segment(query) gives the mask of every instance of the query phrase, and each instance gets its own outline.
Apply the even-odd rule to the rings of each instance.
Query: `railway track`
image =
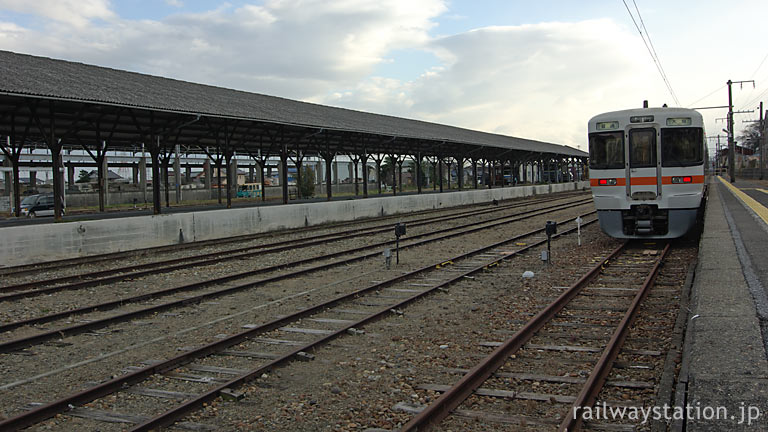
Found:
[[[661,315],[676,293],[663,287],[654,291],[653,306],[646,300],[670,251],[670,244],[648,245],[624,243],[575,282],[504,342],[485,342],[485,346],[495,347],[494,351],[471,368],[453,370],[464,376],[452,385],[426,383],[419,385],[420,389],[441,394],[433,403],[426,406],[403,404],[400,409],[415,413],[414,417],[403,427],[403,431],[430,430],[450,418],[452,429],[463,429],[467,424],[456,418],[471,419],[472,430],[483,430],[483,424],[512,425],[519,430],[582,430],[584,417],[594,421],[594,406],[630,409],[640,407],[645,400],[639,394],[654,390],[654,382],[646,380],[630,380],[631,370],[647,368],[648,359],[665,354],[654,347],[661,341],[650,338],[642,344],[634,343],[630,348],[624,345],[641,308],[646,307],[645,314]],[[595,421],[586,425],[597,430],[635,431],[633,424],[608,424]],[[618,378],[609,379],[614,368],[623,368]],[[598,395],[606,395],[607,399],[598,400]]]
[[[449,260],[442,260],[401,275],[396,276],[261,325],[246,326],[246,330],[163,361],[133,368],[125,373],[117,373],[117,377],[51,403],[33,408],[28,412],[0,422],[0,429],[12,430],[31,425],[57,414],[67,413],[71,416],[95,418],[102,414],[83,406],[97,399],[108,405],[113,413],[125,408],[132,414],[122,417],[124,421],[139,424],[132,430],[147,430],[172,424],[178,427],[205,430],[205,425],[189,423],[176,423],[186,415],[221,395],[238,398],[237,387],[291,361],[299,359],[311,360],[313,349],[339,337],[358,334],[366,324],[385,316],[396,314],[405,306],[446,286],[546,242],[541,237],[542,230],[534,230],[455,257]],[[137,398],[151,398],[154,409],[137,415],[130,404]],[[222,360],[241,365],[244,358],[249,363],[261,361],[258,366],[245,369],[241,367],[211,366],[209,362],[221,364]],[[514,246],[519,240],[536,236],[540,238],[523,247]],[[131,394],[132,398],[99,399],[116,393]],[[169,382],[175,383],[172,390],[161,387]],[[199,385],[207,385],[207,390],[200,392]],[[179,385],[189,385],[188,390],[180,390]],[[126,406],[118,406],[120,401],[126,401]],[[574,231],[575,227],[559,235]]]
[[[203,255],[197,254],[191,257],[182,257],[177,260],[171,259],[160,261],[168,265],[196,259],[210,258],[221,255],[242,253],[254,248],[268,248],[286,244],[299,244],[308,241],[377,233],[391,228],[391,221],[401,221],[410,224],[425,224],[453,220],[468,216],[479,215],[527,206],[583,196],[585,193],[569,193],[551,197],[504,203],[489,209],[485,206],[472,206],[451,212],[447,215],[429,216],[433,213],[443,213],[445,210],[433,210],[403,215],[385,216],[353,223],[362,227],[350,229],[350,223],[333,224],[293,229],[289,231],[251,234],[171,245],[154,247],[137,250],[111,253],[51,261],[40,263],[0,268],[0,278],[7,280],[25,275],[83,266],[100,265],[110,262],[119,262],[124,259],[139,256],[153,256],[191,251],[234,243],[238,244],[275,238],[280,240],[264,244],[251,245],[247,248],[239,247],[227,250],[215,251]],[[108,274],[127,273],[135,266],[111,268],[106,272],[85,272],[63,277],[32,281],[22,284],[7,285],[0,287],[0,292],[17,290],[33,286],[41,286],[73,280],[98,277]],[[296,234],[302,234],[298,239],[284,238]],[[321,234],[310,234],[320,230]],[[332,231],[340,227],[342,231]],[[330,229],[331,233],[321,233]],[[148,267],[154,263],[147,263]]]
[[[351,263],[380,256],[381,247],[392,246],[393,240],[381,242],[315,257],[296,260],[282,264],[271,266],[184,285],[166,288],[138,295],[80,307],[7,323],[0,326],[0,333],[5,333],[6,340],[0,343],[0,353],[13,351],[48,341],[101,328],[106,326],[192,304],[264,285],[331,268],[347,265]],[[479,226],[471,223],[410,237],[401,244],[401,250],[426,244],[460,235],[465,235],[544,214],[548,212],[576,207],[583,204],[578,202],[551,206],[501,217]],[[14,338],[8,334],[14,330],[73,318],[78,317],[81,322],[43,331],[36,331],[31,335]],[[176,295],[170,300],[104,316],[105,311],[117,309],[127,305],[136,304]],[[260,279],[234,285],[231,283],[255,277]],[[54,287],[37,290],[49,294],[56,291]],[[208,288],[208,291],[197,294],[191,292]],[[97,313],[96,317],[88,318],[86,314]]]
[[[248,258],[261,257],[269,254],[327,244],[331,242],[381,234],[390,232],[392,228],[391,224],[380,224],[373,227],[349,229],[339,233],[326,233],[290,240],[283,240],[256,246],[250,245],[222,251],[218,251],[197,255],[156,261],[138,265],[133,264],[114,268],[20,283],[0,287],[0,302],[51,294],[59,291],[80,289],[112,283],[127,279],[132,279],[190,268],[212,265],[223,262]],[[489,214],[503,212],[529,206],[529,204],[512,204],[481,210],[474,210],[453,215],[415,219],[409,222],[410,228],[423,227],[438,223],[459,220],[469,217],[485,216]],[[574,202],[544,206],[528,212],[550,209],[570,203],[587,203],[589,199],[581,199]],[[484,222],[491,222],[509,218],[510,214],[493,217],[486,217]],[[472,224],[464,222],[453,229],[459,229]],[[374,246],[381,246],[392,242],[388,241],[379,242]],[[511,216],[517,216],[527,213],[521,212]]]

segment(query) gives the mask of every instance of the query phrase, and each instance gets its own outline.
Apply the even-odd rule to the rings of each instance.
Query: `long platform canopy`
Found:
[[[443,161],[455,160],[460,167],[469,160],[476,169],[476,163],[522,168],[524,174],[528,165],[564,167],[582,165],[588,155],[571,147],[415,120],[322,105],[73,62],[0,51],[0,149],[13,166],[15,201],[19,199],[19,168],[22,149],[43,143],[51,153],[53,173],[63,173],[62,151],[82,148],[93,158],[99,168],[100,185],[108,152],[147,150],[151,157],[152,179],[160,178],[160,164],[166,173],[172,154],[206,154],[218,167],[229,166],[235,154],[247,155],[264,168],[268,159],[278,157],[285,173],[289,158],[298,168],[306,157],[322,158],[326,165],[327,197],[331,199],[331,161],[340,154],[365,164],[370,157],[380,165],[384,155],[390,155],[400,165],[408,156],[416,162],[418,189],[421,193],[421,162],[425,159],[442,167]],[[63,180],[62,175],[53,175],[56,219],[62,215]],[[160,182],[153,181],[154,213],[160,213]],[[281,182],[283,202],[288,200],[287,182]],[[363,171],[363,192],[367,196],[367,172]],[[231,188],[227,187],[227,207],[231,206]],[[105,189],[99,186],[101,208]],[[462,184],[463,169],[459,169],[459,188]],[[169,186],[166,174],[166,202]]]
[[[224,148],[250,153],[286,143],[292,150],[320,154],[332,152],[338,154],[371,153],[508,160],[530,152],[555,158],[586,158],[587,154],[571,147],[427,122],[316,104],[73,62],[0,51],[0,134],[24,135],[30,139],[52,125],[56,136],[67,144],[90,146],[107,140],[111,149],[136,150],[136,144],[162,137],[164,143]]]

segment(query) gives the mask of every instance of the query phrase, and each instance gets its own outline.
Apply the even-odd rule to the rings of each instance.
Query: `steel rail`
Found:
[[[265,278],[255,282],[243,284],[132,311],[105,318],[45,332],[0,343],[0,354],[20,349],[54,339],[73,335],[142,316],[163,311],[252,288],[308,273],[348,264],[377,256],[380,252],[376,251],[340,260]],[[394,240],[379,244],[369,245],[333,253],[320,257],[308,258],[284,264],[280,264],[269,267],[182,286],[170,288],[133,297],[80,308],[7,324],[0,326],[0,332],[12,330],[27,325],[39,324],[74,315],[117,308],[127,303],[132,303],[162,296],[199,289],[206,287],[260,274],[319,261],[386,245],[392,244]],[[495,222],[491,224],[472,228],[458,233],[445,233],[437,237],[420,240],[400,245],[401,249],[409,248],[452,237],[471,233],[537,216],[549,212],[545,210],[535,210],[515,215],[513,220]],[[444,229],[411,237],[409,241],[417,238],[430,236],[455,229]],[[576,204],[556,209],[560,210],[582,205]]]
[[[532,338],[534,334],[550,321],[595,277],[617,256],[626,248],[629,242],[625,242],[616,248],[602,261],[596,265],[574,283],[549,305],[538,313],[510,338],[501,345],[468,372],[455,384],[431,404],[414,417],[404,427],[400,431],[426,431],[437,425],[465,400],[498,369],[506,362],[509,356],[515,353]]]
[[[0,267],[0,277],[4,277],[42,271],[47,271],[62,267],[97,263],[121,258],[167,252],[181,251],[192,248],[246,241],[268,237],[273,238],[288,234],[293,234],[302,232],[341,227],[345,227],[349,223],[333,223],[328,225],[294,228],[289,231],[285,230],[267,233],[246,234],[216,239],[202,240],[180,244],[158,246],[118,252],[114,252],[83,257],[68,258],[37,263],[6,267]],[[549,199],[535,199],[525,202],[510,203],[497,208],[511,208],[545,202],[548,202],[575,197],[584,193],[579,192],[565,194]],[[387,216],[368,219],[362,222],[381,221],[405,216],[396,214]],[[444,209],[435,209],[415,212],[410,215],[416,215],[432,213]],[[462,214],[469,214],[475,211],[474,209],[463,211]],[[461,207],[478,207],[483,205],[473,204]],[[415,219],[416,221],[429,218]]]
[[[212,252],[200,255],[176,258],[136,265],[103,270],[17,284],[0,287],[0,292],[17,291],[27,288],[44,286],[72,281],[79,281],[120,273],[125,273],[114,278],[93,280],[77,284],[75,289],[118,280],[140,276],[148,272],[139,273],[135,270],[152,269],[159,266],[183,263],[188,263],[186,267],[171,267],[166,271],[171,271],[192,266],[212,264],[225,259],[236,259],[261,254],[272,253],[293,248],[310,246],[320,244],[320,240],[333,241],[356,237],[362,233],[369,235],[385,232],[391,229],[391,224],[381,224],[376,226],[323,234],[295,239],[278,241],[259,245]],[[413,226],[420,226],[431,222],[446,221],[463,217],[468,214],[481,215],[490,212],[502,211],[530,205],[517,203],[513,205],[508,205],[484,210],[459,212],[458,214],[417,219],[408,222]],[[0,302],[7,299],[14,300],[14,296],[0,296]],[[259,235],[247,235],[252,239],[257,239]],[[246,253],[239,255],[234,255],[242,252]],[[226,243],[232,242],[228,238]]]
[[[647,296],[657,277],[661,267],[670,250],[671,243],[667,243],[660,256],[639,290],[611,338],[582,389],[558,429],[562,432],[568,431],[572,432],[581,431],[583,419],[578,411],[586,407],[592,407],[605,383],[614,363],[620,352],[631,327],[635,320],[643,301]]]
[[[148,431],[170,425],[190,412],[200,408],[204,403],[209,402],[219,396],[221,391],[228,388],[235,388],[287,362],[300,352],[309,350],[320,346],[344,334],[351,328],[361,328],[366,324],[391,313],[396,309],[406,306],[414,301],[461,280],[467,276],[478,272],[540,245],[545,244],[547,240],[540,240],[515,251],[457,274],[446,280],[420,293],[414,295],[396,304],[387,306],[369,316],[347,325],[331,334],[297,348],[289,353],[258,368],[254,369],[187,402],[155,417],[135,427],[130,431]],[[541,229],[501,241],[449,259],[449,261],[458,261],[506,244],[545,231]],[[439,268],[439,264],[424,267],[404,275],[383,282],[367,289],[379,289],[427,271],[432,271]],[[574,232],[578,228],[572,228],[552,237],[556,238]],[[585,225],[598,221],[594,220],[588,221]]]
[[[79,281],[120,273],[125,273],[114,278],[93,280],[77,284],[75,289],[132,277],[140,276],[148,272],[139,273],[135,270],[152,269],[159,266],[187,263],[187,267],[211,264],[227,259],[234,259],[261,254],[272,253],[297,247],[306,247],[322,243],[318,240],[333,241],[354,237],[364,232],[369,235],[387,231],[391,229],[391,224],[382,224],[376,226],[323,234],[289,240],[285,240],[253,246],[243,247],[204,254],[152,262],[138,265],[121,267],[110,269],[17,284],[0,287],[0,292],[17,291],[27,288],[44,286],[72,281]],[[470,213],[480,215],[490,212],[507,210],[531,204],[517,204],[476,211],[467,211],[452,215],[416,219],[408,223],[417,226],[433,222],[456,219]],[[0,296],[0,301],[16,299],[12,296]],[[258,239],[258,235],[251,234],[243,237]],[[166,271],[171,271],[181,268],[176,266]],[[242,252],[247,252],[241,255],[234,255]],[[216,259],[205,260],[216,256]],[[229,238],[226,243],[233,242]],[[297,244],[301,246],[292,246]]]
[[[176,421],[189,413],[202,407],[204,403],[210,402],[219,396],[222,391],[228,388],[236,388],[288,361],[298,354],[320,346],[344,334],[351,328],[360,328],[369,323],[390,313],[394,310],[404,307],[416,300],[454,283],[481,270],[540,245],[544,244],[547,240],[541,240],[509,254],[492,261],[458,273],[452,277],[420,293],[415,294],[394,305],[389,305],[374,313],[353,323],[347,325],[331,334],[297,348],[283,356],[248,372],[190,400],[186,401],[181,405],[156,416],[131,429],[132,432],[149,431],[172,425]],[[540,229],[473,251],[448,260],[457,261],[473,255],[543,231]],[[400,280],[428,271],[436,269],[440,264],[425,267],[398,278]],[[394,283],[391,279],[376,287],[377,290]],[[578,228],[573,228],[553,237],[558,237],[574,231]],[[596,219],[588,222],[593,224]]]
[[[52,279],[45,281],[29,282],[0,288],[0,292],[17,290],[32,286],[41,285],[45,286],[55,283],[94,277],[98,278],[65,285],[15,292],[10,294],[0,295],[0,302],[9,301],[38,296],[66,290],[74,290],[121,281],[125,279],[170,272],[197,266],[216,264],[222,261],[245,258],[318,245],[330,241],[342,240],[356,237],[360,235],[354,229],[352,233],[320,235],[313,239],[306,238],[260,246],[239,248],[233,251],[216,252],[200,256],[179,258],[169,260],[95,272]],[[391,225],[371,230],[364,235],[371,235],[391,231]],[[441,221],[462,218],[466,215],[459,215],[441,219]],[[527,213],[523,212],[515,215],[497,217],[490,220],[498,220]],[[476,213],[481,214],[491,211],[501,211],[494,208]],[[570,204],[566,203],[542,208],[547,209]],[[97,276],[121,273],[114,276],[99,278]],[[429,223],[429,221],[416,223],[417,226]],[[590,198],[575,202],[589,202]],[[156,267],[170,264],[170,266],[161,268]],[[462,226],[447,229],[458,229]]]
[[[546,240],[540,240],[515,251],[457,274],[450,278],[420,293],[415,294],[394,305],[388,305],[373,314],[345,326],[341,329],[331,334],[297,348],[289,353],[262,366],[252,370],[188,401],[177,407],[158,415],[131,429],[130,432],[150,431],[169,426],[186,415],[218,397],[222,391],[228,388],[236,388],[289,361],[300,352],[305,352],[329,342],[344,334],[351,328],[360,328],[373,321],[391,313],[396,309],[404,307],[416,300],[426,296],[440,289],[448,286],[468,276],[488,268],[512,257],[546,243]],[[544,231],[544,229],[539,229],[474,250],[448,260],[453,262],[468,258],[475,255]],[[438,268],[439,264],[425,267],[383,283],[374,289],[379,289],[415,275]],[[572,228],[552,236],[553,239],[574,232],[579,228]],[[594,223],[597,219],[585,222],[585,226]]]
[[[228,348],[256,335],[276,329],[294,321],[335,306],[345,301],[356,299],[362,294],[369,293],[428,271],[433,271],[447,260],[442,260],[438,263],[429,265],[338,297],[287,316],[276,319],[264,324],[184,353],[170,359],[135,370],[90,388],[33,409],[27,412],[0,422],[0,430],[17,430],[34,424],[69,410],[74,406],[84,404],[140,382],[155,374],[159,374],[213,353]],[[200,405],[188,402],[173,410],[173,414],[166,413],[164,420],[150,419],[149,422],[172,423],[176,417],[199,407],[202,403],[218,396],[223,387],[217,388],[195,399]],[[456,261],[544,231],[544,229],[537,229],[460,255],[449,260]],[[512,253],[500,257],[492,262],[496,263],[527,250],[545,243],[547,240],[541,240]],[[484,264],[455,276],[448,281],[455,281],[461,279],[466,275],[485,269],[489,264]],[[391,305],[378,312],[376,316],[381,316],[392,309]],[[243,382],[261,374],[251,371]],[[577,230],[573,228],[552,237],[559,237]],[[405,300],[409,302],[421,296],[417,295]],[[273,361],[267,365],[272,368],[278,365]],[[301,350],[293,350],[289,356],[297,354]],[[582,225],[594,223],[595,219]],[[562,223],[574,220],[570,218]],[[236,385],[230,382],[230,386]]]

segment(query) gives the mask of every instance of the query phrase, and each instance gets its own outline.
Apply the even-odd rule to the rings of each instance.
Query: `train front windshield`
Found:
[[[623,132],[620,131],[616,132],[609,132],[593,133],[589,135],[589,165],[591,169],[619,169],[624,168],[624,141]]]
[[[662,167],[679,167],[699,165],[703,163],[703,130],[700,128],[661,128]]]

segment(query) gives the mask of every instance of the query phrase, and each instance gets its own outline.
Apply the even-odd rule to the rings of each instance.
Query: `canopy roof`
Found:
[[[107,141],[112,149],[131,149],[140,143],[159,138],[165,143],[202,147],[214,146],[252,153],[283,147],[307,153],[382,153],[500,159],[541,153],[550,157],[588,157],[586,153],[572,147],[403,118],[322,105],[85,64],[9,52],[0,50],[0,134],[31,140],[36,136],[45,139],[54,131],[56,137],[65,142],[87,147]]]

